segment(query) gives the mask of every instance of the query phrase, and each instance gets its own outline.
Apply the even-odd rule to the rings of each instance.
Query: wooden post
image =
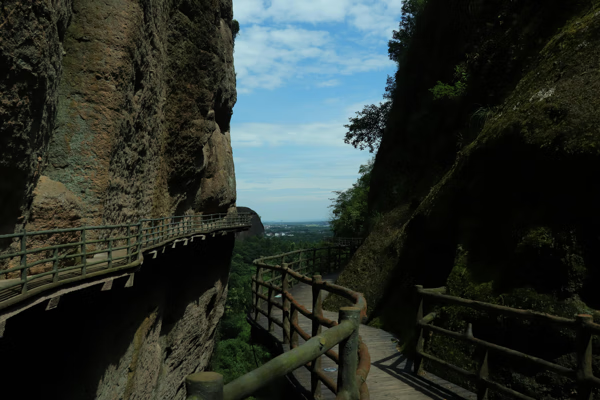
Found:
[[[489,373],[488,364],[488,353],[487,349],[483,349],[484,353],[480,361],[477,376],[477,381],[476,385],[477,389],[477,400],[482,400],[487,399],[488,391],[488,386],[484,380],[488,377]],[[468,323],[465,334],[468,338],[473,338],[473,333],[472,324]]]
[[[58,282],[58,248],[55,248],[53,254],[53,273],[54,271],[53,278],[53,282]]]
[[[422,371],[422,356],[418,353],[423,351],[424,339],[424,333],[422,328],[415,324],[416,330],[416,339],[414,359],[414,373],[419,375]],[[420,285],[415,285],[416,291],[416,295],[418,307],[416,318],[416,324],[423,318],[423,299],[422,295],[417,292],[424,287]]]
[[[81,255],[82,263],[82,276],[86,276],[87,259],[86,238],[86,230],[82,228],[81,235],[81,240],[82,242],[81,249],[82,257]]]
[[[314,316],[322,317],[323,315],[321,290],[316,284],[322,283],[322,275],[313,275],[312,298],[312,312]],[[311,362],[311,393],[315,399],[321,399],[321,388],[320,381],[316,372],[321,370],[322,362],[321,357],[319,357]],[[312,330],[311,334],[313,338],[321,333],[321,324],[316,319],[312,319]]]
[[[294,348],[298,347],[298,333],[295,328],[293,324],[297,325],[298,323],[298,311],[294,304],[291,304],[291,311],[290,334],[290,349],[294,349]]]
[[[274,323],[272,319],[272,311],[274,299],[273,296],[273,290],[270,286],[268,289],[267,299],[268,298],[267,310],[268,318],[267,316],[268,324],[268,332],[272,332],[274,328]]]
[[[186,400],[223,400],[223,376],[215,372],[202,372],[193,374],[187,376],[185,382],[187,396]]]
[[[258,295],[261,291],[262,287],[259,282],[262,282],[262,268],[259,266],[257,266],[256,279],[256,287],[255,306],[255,316],[254,320],[259,323],[260,314],[258,310],[259,310],[261,304],[261,300],[259,296]]]
[[[477,400],[483,400],[487,399],[488,391],[488,384],[483,380],[488,377],[489,373],[488,366],[488,352],[486,349],[479,367],[478,375],[477,392]]]
[[[577,400],[592,400],[593,387],[590,383],[590,379],[593,375],[592,368],[592,334],[590,330],[586,325],[593,322],[593,318],[591,315],[583,314],[576,315],[576,320],[578,324],[576,347],[577,357]]]
[[[287,276],[287,264],[283,263],[282,268],[283,268],[282,275],[282,281],[281,285],[282,289],[283,310],[283,344],[290,344],[290,303],[285,293],[289,290],[289,284]]]
[[[108,246],[108,269],[111,269],[112,265],[113,258],[112,255],[112,240],[109,235]],[[110,236],[110,233],[109,234]]]
[[[28,290],[27,281],[28,270],[27,267],[27,262],[26,245],[27,235],[24,229],[21,238],[21,253],[20,259],[21,273],[22,289],[21,293],[26,294]]]
[[[360,320],[360,309],[357,307],[341,307],[339,310],[339,323],[345,320],[351,320],[355,325],[355,329],[351,335],[339,343],[339,362],[338,385],[338,396],[347,400],[359,400],[359,390],[356,379],[356,374],[358,366],[358,340]]]
[[[127,249],[127,262],[128,264],[131,263],[131,247],[130,249],[131,243],[131,235],[130,231],[131,225],[129,224],[127,224],[127,237],[126,241]]]
[[[138,252],[137,257],[139,259],[141,258],[142,246],[141,242],[142,240],[142,234],[143,220],[140,220],[139,224],[138,225],[138,231],[137,244],[137,248]]]

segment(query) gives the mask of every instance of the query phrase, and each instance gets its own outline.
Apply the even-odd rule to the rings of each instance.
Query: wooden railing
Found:
[[[529,310],[524,310],[488,303],[470,300],[445,294],[446,288],[425,289],[421,286],[416,286],[419,307],[417,315],[414,370],[416,374],[423,370],[423,359],[429,360],[461,375],[474,382],[477,388],[477,399],[485,399],[489,389],[523,400],[534,400],[528,396],[489,379],[489,362],[488,353],[495,353],[503,355],[523,363],[537,366],[544,370],[566,377],[575,381],[577,385],[577,398],[588,400],[592,398],[593,387],[600,388],[600,379],[594,376],[592,370],[592,335],[600,333],[600,325],[593,322],[593,317],[585,314],[577,315],[575,319],[565,318]],[[576,347],[577,368],[573,369],[562,366],[531,355],[479,339],[474,337],[472,323],[467,324],[466,332],[454,332],[432,324],[437,316],[436,311],[423,316],[423,302],[425,298],[435,302],[466,307],[491,313],[514,317],[524,320],[533,320],[539,323],[556,325],[576,330]],[[435,333],[470,343],[478,347],[483,355],[476,372],[466,370],[425,352],[425,332]]]
[[[369,396],[366,379],[370,369],[370,358],[368,350],[358,334],[360,323],[366,321],[366,302],[363,295],[341,286],[322,281],[322,275],[315,275],[311,278],[300,272],[327,272],[338,269],[350,256],[348,247],[336,246],[315,249],[301,250],[255,260],[257,272],[253,280],[254,321],[258,322],[261,315],[266,316],[268,329],[272,331],[274,323],[283,329],[283,344],[289,344],[291,350],[286,352],[253,371],[224,386],[221,375],[209,372],[190,375],[187,380],[188,399],[223,400],[238,400],[246,397],[262,387],[302,366],[306,367],[311,373],[311,394],[316,398],[320,397],[320,381],[336,395],[336,399],[367,400]],[[354,306],[340,308],[338,323],[322,316],[322,290],[348,299]],[[289,291],[295,282],[301,282],[312,286],[312,312],[296,301]],[[321,372],[321,355],[325,355],[338,364],[338,378],[336,383]],[[311,335],[304,331],[297,322],[300,313],[312,321]],[[282,309],[283,320],[279,320],[272,315],[273,306]],[[281,294],[282,303],[275,300],[275,294]],[[299,336],[307,342],[298,346]],[[339,343],[339,354],[332,350]],[[263,302],[267,304],[266,311],[262,306]],[[321,333],[323,327],[330,328]]]
[[[361,246],[365,239],[361,238],[355,238],[333,237],[329,237],[324,239],[326,242],[338,245],[344,246],[348,246],[357,247]]]
[[[72,228],[30,232],[24,231],[14,234],[0,235],[0,243],[5,249],[0,255],[0,287],[0,310],[34,295],[61,285],[141,265],[141,252],[163,246],[168,243],[173,243],[173,247],[179,242],[188,243],[200,234],[235,228],[250,226],[251,217],[249,213],[234,215],[220,214],[184,216],[141,220],[136,223],[128,224]]]

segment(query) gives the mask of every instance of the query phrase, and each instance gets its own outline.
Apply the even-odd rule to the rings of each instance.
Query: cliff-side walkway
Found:
[[[429,373],[422,376],[418,376],[412,372],[412,363],[399,352],[396,346],[396,338],[388,332],[365,325],[361,325],[359,331],[363,341],[367,345],[371,359],[371,369],[367,379],[367,383],[371,399],[378,400],[400,399],[404,400],[431,399],[441,400],[446,399],[475,399],[476,395],[466,390]],[[298,283],[290,291],[294,298],[311,312],[312,296],[311,286],[303,283]],[[305,368],[299,368],[293,372],[294,378],[301,386],[297,390],[310,392],[310,372]],[[325,374],[335,381],[337,377],[337,366],[329,357],[322,356],[322,367]],[[277,341],[283,342],[283,330],[274,323],[274,329],[271,333]],[[335,395],[321,383],[322,400],[335,399]],[[311,321],[299,315],[299,324],[307,332],[311,331]],[[323,276],[323,280],[333,283],[337,277],[339,272]],[[333,320],[337,320],[337,313],[323,310],[324,317]],[[283,321],[282,310],[273,307],[273,316]],[[259,320],[260,325],[267,331],[267,320],[263,315]],[[289,345],[283,345],[284,351],[289,351]],[[299,337],[299,346],[305,342]],[[333,349],[338,352],[338,345]]]

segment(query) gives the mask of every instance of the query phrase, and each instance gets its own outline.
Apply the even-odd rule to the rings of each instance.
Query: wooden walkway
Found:
[[[371,368],[367,381],[371,400],[385,400],[400,399],[404,400],[433,399],[441,400],[448,399],[476,399],[476,395],[466,390],[429,373],[422,376],[415,375],[412,371],[412,363],[404,358],[395,345],[396,338],[388,332],[365,325],[360,325],[359,333],[368,347],[371,358]],[[312,296],[311,287],[299,282],[291,291],[293,297],[311,312]],[[296,380],[305,388],[310,390],[310,374],[307,368],[298,368],[293,374]],[[325,373],[337,382],[337,365],[326,356],[322,356],[322,367]],[[311,321],[300,314],[298,320],[301,327],[307,332],[311,333]],[[322,400],[335,400],[335,395],[321,383]],[[274,331],[271,332],[277,340],[282,341],[282,329],[274,323]],[[324,316],[331,320],[337,320],[337,313],[323,310]],[[334,282],[339,274],[330,274],[322,278],[329,282]],[[273,315],[282,321],[282,311],[273,306]],[[258,323],[267,330],[266,317],[260,315]],[[299,346],[305,341],[299,336]],[[289,346],[284,344],[284,350],[288,352]],[[338,352],[338,345],[333,349]],[[328,292],[322,292],[325,297]]]

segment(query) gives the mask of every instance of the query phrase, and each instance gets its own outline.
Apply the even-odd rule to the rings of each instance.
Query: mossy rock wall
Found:
[[[379,317],[385,328],[396,332],[405,343],[413,339],[416,310],[414,284],[430,287],[448,286],[452,295],[521,308],[528,308],[572,318],[576,313],[594,313],[600,302],[597,288],[600,256],[600,207],[600,187],[597,182],[600,175],[600,69],[600,2],[571,2],[568,6],[550,1],[543,10],[526,1],[519,3],[531,22],[498,8],[506,36],[516,38],[512,45],[498,35],[499,28],[479,37],[480,50],[496,58],[507,70],[494,76],[486,62],[465,57],[470,70],[469,92],[450,111],[460,113],[451,125],[445,125],[445,111],[425,101],[411,109],[434,121],[436,132],[426,137],[432,140],[459,132],[471,132],[471,139],[442,155],[454,159],[437,179],[433,171],[444,167],[438,154],[426,150],[437,146],[419,138],[418,125],[397,105],[378,154],[373,176],[386,174],[398,183],[414,181],[396,196],[386,180],[375,178],[371,206],[386,213],[337,282],[366,294],[371,317]],[[491,316],[457,308],[444,308],[437,323],[457,331],[472,322],[475,336],[514,348],[565,366],[574,367],[573,333]],[[572,395],[573,385],[536,370],[506,369],[501,359],[496,359],[495,379],[534,397],[567,398]],[[433,339],[429,349],[449,361],[465,367],[474,367],[467,349],[445,340]],[[484,103],[489,113],[477,130],[470,123],[473,111]],[[415,149],[426,158],[417,164],[406,154]],[[409,98],[427,89],[426,83],[410,87]],[[491,102],[482,97],[489,88],[495,95]],[[433,12],[438,1],[430,0],[428,12]],[[499,6],[508,2],[491,2],[487,7]],[[490,22],[481,17],[479,29]],[[420,46],[418,35],[412,45]],[[436,161],[428,167],[428,157]],[[538,23],[546,17],[548,24]]]

